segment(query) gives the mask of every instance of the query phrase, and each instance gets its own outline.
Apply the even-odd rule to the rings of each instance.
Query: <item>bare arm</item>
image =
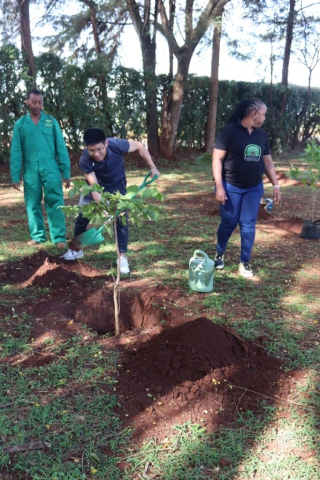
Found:
[[[281,201],[281,197],[280,186],[277,177],[276,172],[273,161],[271,155],[264,155],[263,158],[264,163],[265,167],[265,173],[269,180],[272,184],[274,188],[273,190],[274,194],[274,200],[275,204],[277,204]]]
[[[150,169],[151,173],[151,176],[154,177],[155,175],[160,176],[160,172],[157,169],[150,155],[150,154],[146,148],[141,142],[136,141],[129,139],[131,140],[128,140],[130,146],[128,151],[129,153],[133,152],[138,151],[141,156],[146,162],[146,163]]]
[[[225,150],[221,150],[214,148],[212,156],[212,164],[213,176],[215,181],[216,187],[216,199],[219,203],[224,204],[227,199],[225,191],[223,186],[222,179],[222,163],[225,157],[227,152]]]
[[[86,179],[90,186],[91,185],[98,184],[98,181],[95,173],[93,172],[89,174],[84,174]],[[93,199],[97,202],[99,202],[101,197],[101,194],[97,192],[91,192]]]

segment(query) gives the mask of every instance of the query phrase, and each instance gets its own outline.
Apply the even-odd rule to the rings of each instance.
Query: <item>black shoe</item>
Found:
[[[215,269],[223,269],[224,267],[224,254],[220,253],[216,253],[214,261],[214,265]]]

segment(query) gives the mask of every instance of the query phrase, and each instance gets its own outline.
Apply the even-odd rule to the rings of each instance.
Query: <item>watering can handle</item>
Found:
[[[143,189],[144,188],[148,185],[152,183],[153,182],[158,179],[158,175],[155,175],[148,181],[149,176],[150,178],[151,172],[148,172],[139,188],[139,190]]]
[[[202,257],[200,256],[204,257],[205,261],[208,262],[209,258],[207,254],[204,252],[200,250],[195,250],[193,256],[194,257]]]

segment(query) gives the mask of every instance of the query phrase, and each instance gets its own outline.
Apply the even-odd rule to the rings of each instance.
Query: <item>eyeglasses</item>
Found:
[[[100,154],[104,153],[104,152],[106,148],[106,146],[102,146],[100,147],[99,147],[95,149],[93,149],[89,147],[87,147],[87,149],[90,155],[96,154],[96,153]]]

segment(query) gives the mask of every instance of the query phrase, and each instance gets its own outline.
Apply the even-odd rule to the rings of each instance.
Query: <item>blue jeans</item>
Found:
[[[225,205],[220,205],[221,222],[218,229],[217,240],[217,253],[224,253],[229,239],[238,224],[240,228],[241,244],[241,251],[240,262],[249,262],[254,241],[256,222],[261,198],[263,195],[264,191],[262,182],[254,187],[244,189],[232,185],[226,182],[222,182],[226,193],[227,199]]]

